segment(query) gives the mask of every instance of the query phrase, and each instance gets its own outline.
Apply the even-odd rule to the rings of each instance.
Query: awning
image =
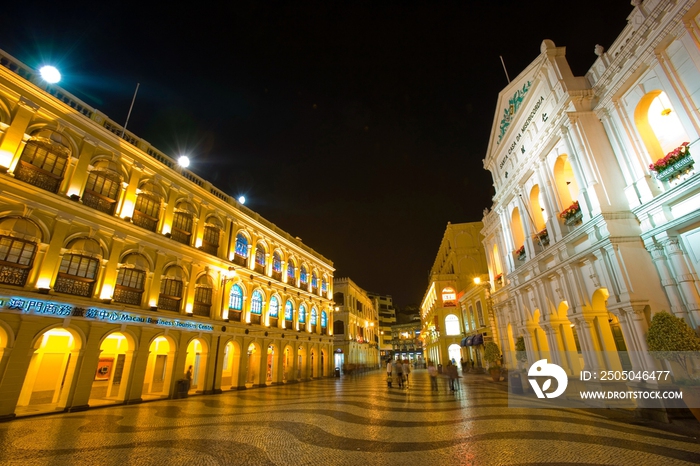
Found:
[[[468,337],[466,337],[462,339],[460,343],[460,346],[463,347],[467,346],[466,343]]]
[[[467,337],[465,346],[472,346],[472,343],[474,336],[471,336]]]
[[[480,334],[475,335],[472,341],[472,346],[475,346],[483,344],[483,334],[479,333]]]

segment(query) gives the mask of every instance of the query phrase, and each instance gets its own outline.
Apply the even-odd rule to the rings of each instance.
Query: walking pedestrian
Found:
[[[410,367],[410,363],[408,360],[404,360],[402,367],[403,369],[404,377],[405,387],[408,388],[409,375],[411,371]]]
[[[393,369],[392,364],[392,360],[388,358],[386,367],[387,375],[387,384],[390,389],[392,386],[392,371]]]
[[[403,366],[401,361],[400,359],[396,361],[396,372],[398,384],[399,388],[403,388]]]
[[[437,376],[438,376],[437,369],[434,364],[433,361],[429,360],[427,368],[430,379],[431,387],[431,391],[438,391],[438,387]]]
[[[456,381],[458,374],[456,365],[451,362],[453,361],[449,361],[447,367],[447,374],[449,378],[449,383],[450,391],[455,391],[455,387]]]

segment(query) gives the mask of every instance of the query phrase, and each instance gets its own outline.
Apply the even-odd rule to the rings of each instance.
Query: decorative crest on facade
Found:
[[[500,132],[497,143],[500,144],[508,128],[524,99],[531,86],[532,82],[528,81],[523,85],[522,89],[517,90],[511,99],[510,98],[508,107],[504,109],[504,115],[500,125]]]

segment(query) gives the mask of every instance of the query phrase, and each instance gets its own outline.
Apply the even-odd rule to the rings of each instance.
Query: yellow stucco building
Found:
[[[488,272],[482,241],[481,229],[484,225],[480,222],[457,224],[448,223],[433,266],[430,273],[430,281],[420,307],[422,326],[421,337],[424,342],[424,358],[444,365],[453,358],[457,363],[463,358],[475,357],[466,346],[466,336],[486,333],[489,338],[488,331],[479,331],[487,326],[470,325],[468,314],[470,303],[478,303],[485,314],[488,310],[486,305],[488,296],[486,288],[474,285],[474,279],[487,276]],[[466,293],[468,300],[461,299]],[[479,345],[483,344],[483,336]]]
[[[0,418],[51,411],[78,410],[101,404],[132,403],[190,393],[214,393],[225,390],[301,381],[332,375],[333,263],[193,173],[177,165],[174,160],[59,87],[42,82],[35,71],[0,50],[0,198]],[[179,381],[191,369],[190,386]]]

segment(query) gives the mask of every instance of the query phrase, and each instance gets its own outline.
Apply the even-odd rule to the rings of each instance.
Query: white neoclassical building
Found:
[[[492,209],[485,214],[483,231],[502,349],[513,351],[517,338],[523,336],[530,362],[547,356],[575,377],[583,369],[654,369],[656,362],[647,354],[645,337],[652,314],[665,311],[674,313],[696,329],[700,326],[700,305],[698,273],[700,266],[700,178],[693,164],[700,158],[700,5],[693,1],[633,1],[627,25],[608,51],[595,45],[596,59],[586,76],[574,77],[566,60],[565,48],[543,40],[539,56],[500,93],[484,166],[492,174],[496,192]]]

